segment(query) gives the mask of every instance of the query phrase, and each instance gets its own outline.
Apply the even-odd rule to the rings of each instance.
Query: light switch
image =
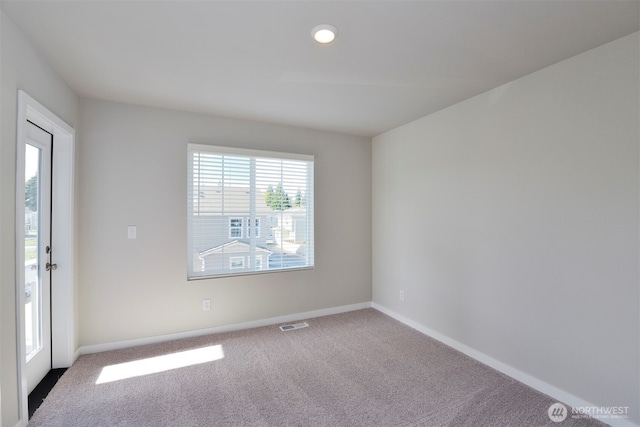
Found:
[[[128,239],[136,239],[137,237],[137,228],[135,225],[131,225],[129,226],[128,227]]]

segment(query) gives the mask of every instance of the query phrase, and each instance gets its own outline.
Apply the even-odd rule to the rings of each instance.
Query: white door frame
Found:
[[[74,182],[75,130],[68,125],[54,114],[20,89],[18,95],[16,189],[16,294],[18,378],[20,417],[20,426],[26,426],[28,422],[28,400],[26,370],[24,310],[25,296],[22,290],[24,279],[24,224],[25,220],[24,207],[24,179],[26,135],[27,119],[53,135],[53,149],[52,192],[55,196],[52,201],[52,248],[55,259],[51,260],[59,265],[52,277],[53,288],[51,297],[52,311],[51,333],[52,339],[52,368],[70,367],[77,357],[75,348],[74,255]]]

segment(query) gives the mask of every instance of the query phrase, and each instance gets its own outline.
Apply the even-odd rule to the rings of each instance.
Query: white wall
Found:
[[[78,121],[78,100],[76,96],[43,59],[2,11],[0,11],[1,44],[0,48],[1,62],[1,97],[0,184],[0,274],[0,343],[0,387],[2,398],[1,416],[2,425],[13,426],[19,421],[16,347],[15,240],[15,204],[17,93],[18,89],[22,89],[74,128]]]
[[[195,330],[344,305],[371,301],[371,139],[268,124],[91,100],[82,100],[80,144],[78,150],[79,221],[81,345],[93,345]],[[315,155],[315,236],[315,268],[310,270],[192,281],[186,281],[187,142],[205,143]],[[137,225],[137,240],[127,240],[127,225]],[[212,311],[202,312],[203,298],[211,298]]]
[[[631,406],[631,418],[640,422],[639,358],[639,89],[638,32],[373,138],[373,301],[410,320],[597,406]],[[405,302],[399,301],[399,290],[405,290]]]

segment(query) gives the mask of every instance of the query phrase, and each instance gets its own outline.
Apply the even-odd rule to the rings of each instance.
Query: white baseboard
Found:
[[[482,363],[491,367],[512,378],[571,407],[593,407],[597,406],[578,397],[519,370],[472,348],[453,339],[392,311],[374,302],[370,305],[375,309],[426,335],[451,347]],[[614,427],[639,427],[638,425],[629,420],[619,419],[605,419],[600,421],[604,422]]]
[[[336,314],[373,307],[371,302],[360,303],[294,314],[275,317],[253,321],[197,330],[151,337],[93,345],[83,346],[79,348],[77,353],[81,355],[133,347],[170,341],[200,336],[241,330],[273,325],[305,319]]]
[[[579,407],[593,407],[598,406],[589,402],[519,370],[472,348],[436,331],[435,331],[374,302],[370,305],[375,309],[436,340],[451,347],[484,364],[527,385],[532,388],[574,408]],[[606,423],[614,427],[640,427],[629,420],[617,419],[610,420],[599,420]]]

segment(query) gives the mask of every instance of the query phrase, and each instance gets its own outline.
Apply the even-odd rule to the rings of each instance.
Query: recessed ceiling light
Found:
[[[322,24],[317,26],[313,28],[311,34],[315,41],[319,43],[324,44],[331,43],[335,38],[337,34],[337,30],[334,26],[326,24]]]

